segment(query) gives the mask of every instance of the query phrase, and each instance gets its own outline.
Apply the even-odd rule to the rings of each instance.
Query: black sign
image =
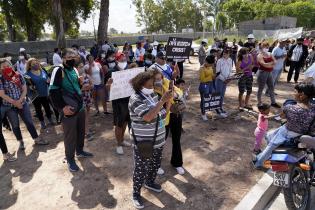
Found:
[[[176,59],[188,59],[189,57],[192,43],[192,39],[190,38],[183,38],[173,37],[169,37],[166,47],[166,56],[167,58]]]
[[[205,97],[204,100],[204,107],[206,111],[211,111],[217,109],[221,108],[220,107],[220,105],[221,97],[219,93],[214,93],[216,94],[209,95],[209,97]]]

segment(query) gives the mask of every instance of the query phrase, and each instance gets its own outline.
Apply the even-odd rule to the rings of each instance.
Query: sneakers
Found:
[[[67,161],[68,167],[70,172],[75,172],[79,171],[79,168],[75,161],[76,160],[70,160],[72,161]]]
[[[203,114],[205,115],[201,115],[203,121],[208,121],[207,115]]]
[[[157,172],[158,175],[162,175],[166,172],[161,168],[159,168]]]
[[[227,118],[229,116],[225,113],[222,112],[218,115],[221,116],[223,118]]]
[[[155,192],[162,192],[162,188],[161,185],[155,183],[151,183],[149,184],[145,184],[144,187]]]
[[[275,108],[281,108],[281,106],[276,103],[272,103],[271,106]]]
[[[116,153],[119,155],[123,155],[124,153],[122,146],[118,146],[116,149]]]
[[[21,140],[19,142],[19,150],[25,150],[25,147],[24,142],[25,141]]]
[[[183,167],[176,167],[177,173],[181,175],[185,174],[185,171]]]
[[[85,151],[80,151],[82,152],[77,152],[76,155],[78,158],[84,158],[93,157],[93,154]]]
[[[129,147],[133,146],[132,145],[132,144],[126,141],[123,141],[122,144],[122,146]]]
[[[133,202],[134,207],[138,209],[140,209],[144,208],[144,206],[141,196],[139,194],[135,194],[134,192],[132,200]]]
[[[3,154],[3,160],[5,161],[12,162],[17,160],[16,156],[15,158],[13,154],[10,154],[9,152],[5,154]]]
[[[36,145],[47,145],[50,143],[48,141],[43,139],[39,137],[35,139],[34,140]]]

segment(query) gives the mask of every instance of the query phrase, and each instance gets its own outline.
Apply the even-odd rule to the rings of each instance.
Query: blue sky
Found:
[[[137,32],[141,30],[141,27],[137,27],[135,14],[136,16],[136,9],[134,5],[132,4],[132,0],[110,0],[109,13],[109,24],[108,29],[110,28],[114,28],[120,32],[121,31],[125,32],[126,33],[132,33]],[[81,22],[80,27],[80,31],[82,30],[93,31],[93,24],[92,15],[91,17],[87,19],[85,23]],[[94,11],[95,15],[95,25],[97,31],[99,15],[99,11]]]

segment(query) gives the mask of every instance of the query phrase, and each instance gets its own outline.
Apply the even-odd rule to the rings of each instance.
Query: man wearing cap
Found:
[[[287,81],[288,83],[290,82],[294,72],[295,72],[294,79],[295,83],[297,83],[299,78],[300,69],[304,66],[306,58],[307,58],[308,54],[308,47],[304,45],[303,44],[303,38],[298,38],[297,40],[297,44],[296,44],[292,46],[291,47],[288,53],[288,58],[290,61],[290,67],[289,72],[287,77]]]
[[[208,40],[207,39],[203,39],[201,42],[201,44],[199,48],[198,56],[200,65],[201,67],[204,64],[206,56],[206,47],[208,43]]]
[[[248,48],[250,50],[254,48],[255,48],[255,38],[253,34],[249,34],[247,38],[248,40],[244,45],[244,47]]]
[[[130,142],[124,141],[124,134],[127,126],[130,121],[129,109],[128,108],[129,98],[131,97],[124,97],[126,98],[121,98],[113,100],[112,101],[113,114],[113,118],[115,129],[115,135],[117,142],[116,153],[120,155],[124,155],[123,146],[131,146]],[[119,52],[115,55],[115,61],[117,64],[109,73],[110,78],[106,84],[106,86],[108,90],[110,89],[113,82],[112,76],[112,72],[121,71],[125,70],[132,67],[135,64],[131,63],[128,67],[127,60],[127,59],[123,53]]]
[[[273,69],[272,73],[274,88],[280,77],[281,73],[283,69],[284,63],[287,53],[285,47],[286,43],[286,39],[280,39],[279,42],[278,46],[273,49],[272,54],[276,60],[276,62]]]
[[[178,72],[177,71],[173,71],[172,67],[166,63],[166,59],[165,52],[163,51],[161,51],[157,53],[156,59],[154,64],[150,66],[150,69],[157,69],[162,72],[163,75],[166,79],[171,80],[176,78],[178,74]]]

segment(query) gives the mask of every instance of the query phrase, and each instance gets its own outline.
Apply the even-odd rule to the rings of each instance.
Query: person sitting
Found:
[[[311,131],[315,131],[315,127],[313,121],[315,117],[315,105],[310,103],[310,100],[314,97],[315,93],[315,88],[313,84],[307,83],[300,83],[295,86],[295,100],[298,102],[295,104],[291,104],[285,105],[281,114],[280,113],[280,117],[287,120],[286,124],[273,131],[267,132],[266,140],[268,144],[264,151],[256,156],[256,160],[253,161],[255,169],[262,169],[264,161],[268,159],[271,155],[272,151],[280,145],[289,140],[296,137],[307,134]]]

